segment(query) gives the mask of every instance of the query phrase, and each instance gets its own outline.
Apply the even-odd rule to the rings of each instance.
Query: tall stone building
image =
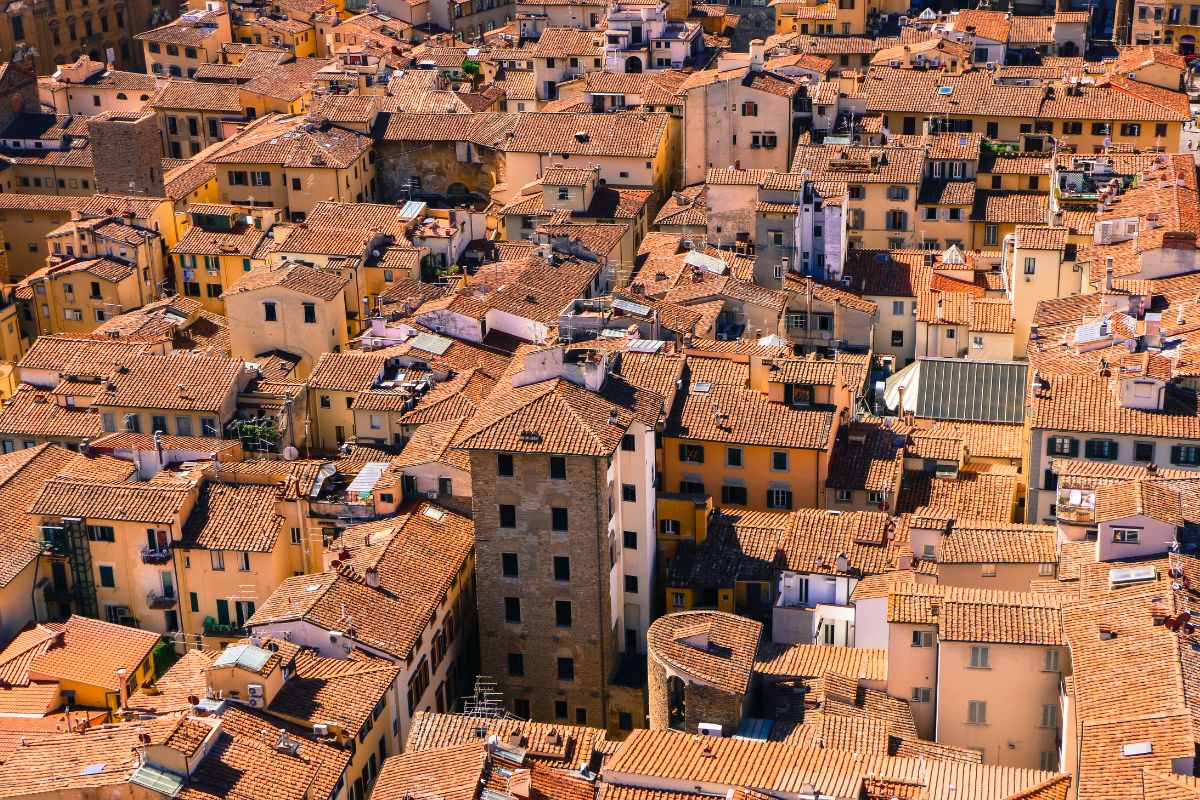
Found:
[[[471,422],[459,444],[470,454],[476,531],[476,564],[483,673],[496,679],[509,711],[526,718],[612,728],[642,726],[645,717],[643,688],[618,687],[615,680],[626,660],[637,661],[645,652],[645,634],[649,624],[654,558],[654,428],[664,404],[660,394],[636,388],[610,372],[609,352],[551,347],[528,352],[523,368],[501,382],[489,401],[490,409]]]
[[[58,64],[71,64],[80,56],[86,54],[96,61],[105,61],[111,48],[115,65],[123,69],[140,69],[142,62],[141,48],[134,46],[132,38],[135,34],[164,24],[179,15],[180,0],[98,0],[94,3],[81,0],[31,0],[20,2],[6,2],[0,18],[0,51],[6,60],[20,63],[31,62],[37,75],[54,74]]]

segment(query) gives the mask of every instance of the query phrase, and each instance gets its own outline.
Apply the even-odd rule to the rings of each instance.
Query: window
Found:
[[[835,502],[844,502],[848,503],[853,501],[853,495],[852,490],[844,489],[838,489],[835,493]]]
[[[238,555],[238,570],[244,572],[250,571],[250,553],[242,551]]]
[[[1036,268],[1036,257],[1025,257],[1024,262],[1024,274],[1029,275],[1035,274]]]
[[[1113,543],[1120,543],[1138,544],[1140,541],[1140,530],[1128,528],[1113,528]]]
[[[511,477],[514,473],[514,466],[513,457],[511,454],[501,453],[497,455],[497,475],[505,477]]]
[[[981,335],[974,335],[972,338],[972,349],[983,349],[984,345],[984,337]]]
[[[517,597],[504,597],[505,619],[506,623],[521,623],[521,600]]]
[[[572,606],[571,601],[563,600],[556,600],[554,604],[555,616],[555,624],[559,627],[569,628],[572,624]]]
[[[195,592],[189,592],[189,603],[190,611],[194,613],[199,613],[199,605],[198,594]]]
[[[790,510],[792,508],[793,496],[791,490],[781,489],[767,489],[767,507],[770,509]]]
[[[618,726],[620,730],[627,731],[633,731],[633,718],[631,712],[622,711],[618,711]]]
[[[934,636],[932,631],[925,631],[917,630],[912,632],[912,646],[920,648],[929,648],[933,647],[934,641]]]
[[[987,705],[986,701],[973,700],[969,701],[968,716],[968,723],[973,724],[982,725],[987,724]]]
[[[677,609],[682,609],[684,606],[684,592],[672,592],[672,606]]]
[[[212,550],[210,553],[211,566],[214,571],[222,571],[225,569],[223,552],[219,550]]]
[[[277,310],[276,303],[268,301],[263,303],[264,315],[264,321],[271,322],[277,321]]]
[[[1115,460],[1118,456],[1118,443],[1110,440],[1091,439],[1086,441],[1085,446],[1085,455],[1090,459]]]
[[[724,485],[722,488],[722,503],[728,505],[747,505],[748,499],[747,489],[743,486]]]
[[[557,456],[552,456],[549,460],[549,478],[556,480],[565,480],[567,476],[566,463],[565,457]]]
[[[1068,437],[1049,437],[1047,445],[1047,455],[1056,456],[1064,456],[1073,457],[1078,455],[1078,440]]]
[[[516,510],[514,505],[502,504],[498,506],[499,518],[499,527],[504,528],[516,528]]]
[[[1176,465],[1195,466],[1200,464],[1200,446],[1174,445],[1171,449],[1171,463]]]
[[[999,238],[998,234],[999,232],[998,224],[994,223],[986,223],[984,229],[984,241],[985,245],[994,245],[998,244]]]
[[[896,210],[889,210],[886,215],[886,229],[896,231],[902,231],[907,229],[907,212]]]
[[[772,451],[771,456],[771,469],[775,471],[788,471],[788,453],[784,451]]]
[[[626,575],[624,578],[624,592],[635,594],[638,592],[638,578],[634,575]]]
[[[660,519],[660,532],[665,535],[678,535],[680,532],[680,521],[672,519]]]
[[[302,544],[302,535],[300,527],[292,527],[290,530],[291,544],[296,545]]]
[[[621,451],[632,452],[636,450],[636,437],[632,434],[626,434],[622,436],[621,443]]]
[[[567,508],[559,507],[551,507],[551,530],[558,532],[563,532],[569,530],[569,514]]]
[[[1155,444],[1152,442],[1134,442],[1134,462],[1153,463],[1155,455]]]
[[[985,563],[981,565],[981,577],[996,577],[997,573],[997,565],[994,563]]]
[[[974,645],[970,649],[970,658],[969,667],[975,669],[990,669],[990,663],[989,658],[990,654],[990,650],[988,646]]]
[[[758,116],[758,107],[757,103],[751,102],[743,102],[741,106],[741,116]]]
[[[743,452],[741,447],[726,447],[726,466],[738,468],[743,467]]]
[[[1039,754],[1039,767],[1042,771],[1053,772],[1059,771],[1060,767],[1059,760],[1057,752],[1051,751],[1044,751]]]
[[[623,549],[635,550],[638,549],[638,535],[636,531],[625,530],[623,533]]]
[[[507,653],[507,671],[510,676],[520,677],[524,675],[524,669],[523,654],[519,653]]]
[[[98,566],[99,571],[100,585],[105,588],[116,588],[114,566],[102,564]]]
[[[408,682],[407,691],[407,698],[409,713],[411,714],[416,708],[429,684],[429,666],[427,661],[422,659],[421,663]]]
[[[1045,728],[1052,728],[1057,727],[1058,721],[1058,706],[1055,704],[1043,704],[1041,710],[1041,718],[1040,727]]]
[[[98,542],[115,542],[115,532],[113,526],[103,525],[87,525],[88,540]]]
[[[1120,127],[1120,135],[1127,137],[1135,137],[1140,136],[1141,131],[1141,127],[1140,123],[1123,123]]]
[[[1054,577],[1055,573],[1055,563],[1043,563],[1038,565],[1038,575],[1041,577]]]
[[[1060,654],[1058,650],[1046,650],[1044,653],[1044,660],[1043,671],[1050,672],[1056,672],[1060,671]]]
[[[553,572],[555,581],[565,582],[570,581],[570,576],[571,572],[570,565],[570,558],[566,556],[553,556]]]
[[[932,691],[930,687],[912,687],[911,698],[912,702],[925,703],[931,702],[932,696]]]
[[[316,324],[316,308],[314,303],[307,302],[302,304],[303,310],[303,322],[309,324]]]
[[[554,715],[556,719],[566,719],[568,716],[568,702],[561,700],[556,700],[554,703]]]
[[[904,343],[904,332],[899,330],[893,330],[891,333],[891,346],[896,347],[903,347]]]
[[[518,577],[519,573],[518,554],[511,552],[503,552],[501,555],[502,577]]]
[[[907,187],[903,186],[889,186],[887,192],[887,196],[889,200],[898,200],[900,201],[907,200],[909,192]]]
[[[558,657],[557,662],[557,671],[559,680],[570,681],[574,681],[574,665],[573,658],[567,657]]]
[[[703,445],[680,443],[679,448],[679,460],[685,463],[703,463],[704,459],[704,449]]]
[[[167,432],[168,434],[166,417],[163,415],[151,415],[151,432],[166,434]]]
[[[637,498],[636,485],[632,484],[622,484],[621,491],[622,497],[622,501],[627,502],[636,502]]]

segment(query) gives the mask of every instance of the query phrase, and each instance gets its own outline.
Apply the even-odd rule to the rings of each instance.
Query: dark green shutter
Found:
[[[222,625],[228,625],[230,621],[229,604],[227,599],[219,599],[216,601],[217,611],[218,623]]]

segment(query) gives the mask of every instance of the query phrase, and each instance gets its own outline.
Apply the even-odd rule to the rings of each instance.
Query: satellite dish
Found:
[[[295,446],[286,446],[282,452],[282,458],[286,461],[293,461],[297,459],[299,455],[299,452]]]

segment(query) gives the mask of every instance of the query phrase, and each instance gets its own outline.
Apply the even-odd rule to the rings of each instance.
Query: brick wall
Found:
[[[472,452],[471,465],[476,536],[476,568],[481,638],[482,674],[495,678],[511,711],[517,698],[528,700],[532,718],[545,721],[556,720],[555,701],[567,702],[567,719],[574,724],[581,708],[589,725],[605,726],[605,691],[617,663],[616,636],[610,617],[608,518],[609,501],[603,459],[567,457],[567,480],[550,480],[548,456],[514,454],[514,477],[498,477],[495,452]],[[569,629],[556,626],[555,600],[569,600],[572,604],[572,624]],[[505,623],[505,597],[520,597],[522,621],[518,624]],[[499,529],[499,503],[516,506],[516,529]],[[551,531],[551,507],[568,508],[569,531]],[[570,558],[570,581],[554,580],[553,556]],[[574,658],[574,681],[558,680],[558,657]],[[509,676],[507,655],[511,652],[523,653],[524,676]],[[518,577],[503,576],[503,553],[517,553]]]
[[[730,693],[708,685],[697,683],[684,683],[685,718],[683,727],[687,732],[696,733],[699,723],[721,724],[724,735],[728,736],[736,733],[742,715],[744,696]],[[668,729],[669,725],[669,688],[667,670],[651,651],[648,666],[649,727],[654,730]]]

